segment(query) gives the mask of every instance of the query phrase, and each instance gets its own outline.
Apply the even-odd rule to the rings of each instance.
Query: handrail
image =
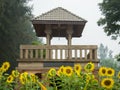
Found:
[[[36,60],[34,59],[45,60],[97,60],[97,45],[69,45],[71,46],[63,45],[49,45],[51,46],[43,45],[21,45],[20,48],[20,58],[21,60],[25,59],[27,60],[31,59]]]

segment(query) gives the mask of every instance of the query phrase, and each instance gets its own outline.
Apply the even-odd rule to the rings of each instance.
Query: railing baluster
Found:
[[[77,49],[75,49],[75,59],[77,59]]]
[[[25,52],[25,59],[28,59],[28,49],[26,49]]]
[[[87,50],[85,48],[85,60],[87,60]]]
[[[32,60],[33,56],[33,49],[30,49],[30,57]]]
[[[20,59],[23,59],[23,54],[24,56],[23,50],[24,49],[20,49]]]
[[[53,49],[50,49],[49,52],[50,59],[53,59]]]
[[[43,59],[43,54],[44,52],[42,48],[40,51],[40,58]]]
[[[55,59],[58,59],[58,52],[56,48],[55,51]]]
[[[93,59],[97,60],[97,50],[96,48],[94,52],[95,58]]]
[[[80,58],[82,61],[82,50],[80,48]]]
[[[49,51],[50,50],[46,49],[46,59],[49,59]]]
[[[38,58],[38,49],[36,49],[35,52],[35,58],[39,59]]]
[[[71,61],[72,57],[72,50],[69,46],[68,53],[68,57]]]
[[[62,59],[62,49],[60,49],[60,59]]]
[[[68,51],[69,50],[65,49],[65,59],[69,58],[68,57]]]
[[[92,49],[90,49],[90,60],[92,60]]]

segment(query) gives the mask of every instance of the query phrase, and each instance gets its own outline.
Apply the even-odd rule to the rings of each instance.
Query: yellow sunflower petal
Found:
[[[111,78],[103,78],[101,82],[101,86],[107,89],[111,89],[112,88],[114,84],[114,80]]]
[[[9,69],[10,65],[10,63],[8,62],[4,62],[2,66],[2,70],[5,72]]]
[[[86,64],[84,68],[85,70],[85,71],[89,72],[93,71],[95,67],[94,64],[95,63],[90,62]]]
[[[10,75],[9,77],[8,75],[7,81],[8,83],[12,83],[14,79],[12,75]]]
[[[120,80],[120,70],[117,75],[117,76]]]
[[[106,76],[107,70],[107,68],[105,67],[100,67],[98,72],[99,76]]]
[[[18,77],[19,76],[19,72],[17,70],[13,70],[12,73],[12,74],[14,77]]]
[[[56,69],[55,68],[51,68],[48,72],[48,75],[52,76],[56,76]]]
[[[115,72],[115,70],[111,68],[107,68],[107,70],[106,75],[109,76],[114,76]]]
[[[82,68],[80,64],[75,64],[74,66],[74,70],[79,77],[80,75],[80,73]]]
[[[73,74],[73,70],[72,67],[68,66],[67,65],[64,69],[64,71],[63,71],[66,76],[71,76]]]

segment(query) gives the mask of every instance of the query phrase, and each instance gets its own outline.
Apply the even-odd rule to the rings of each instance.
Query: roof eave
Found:
[[[67,21],[63,20],[65,21],[61,20],[31,20],[33,24],[78,24],[83,25],[88,21]]]

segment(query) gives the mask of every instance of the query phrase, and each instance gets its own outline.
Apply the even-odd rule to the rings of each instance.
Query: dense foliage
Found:
[[[118,39],[116,38],[120,37],[120,0],[103,0],[103,2],[99,4],[100,9],[104,17],[100,18],[99,22],[98,20],[98,25],[104,26],[104,30],[105,32],[108,36],[112,36],[112,39]]]
[[[0,62],[2,62],[6,60],[7,60],[12,64],[13,68],[16,64],[15,60],[18,58],[19,58],[19,48],[20,44],[28,44],[35,40],[36,42],[37,38],[35,37],[35,33],[33,32],[33,28],[31,24],[30,20],[32,17],[31,11],[31,7],[30,7],[27,5],[29,1],[30,0],[0,0],[0,32],[1,30],[0,35]]]

